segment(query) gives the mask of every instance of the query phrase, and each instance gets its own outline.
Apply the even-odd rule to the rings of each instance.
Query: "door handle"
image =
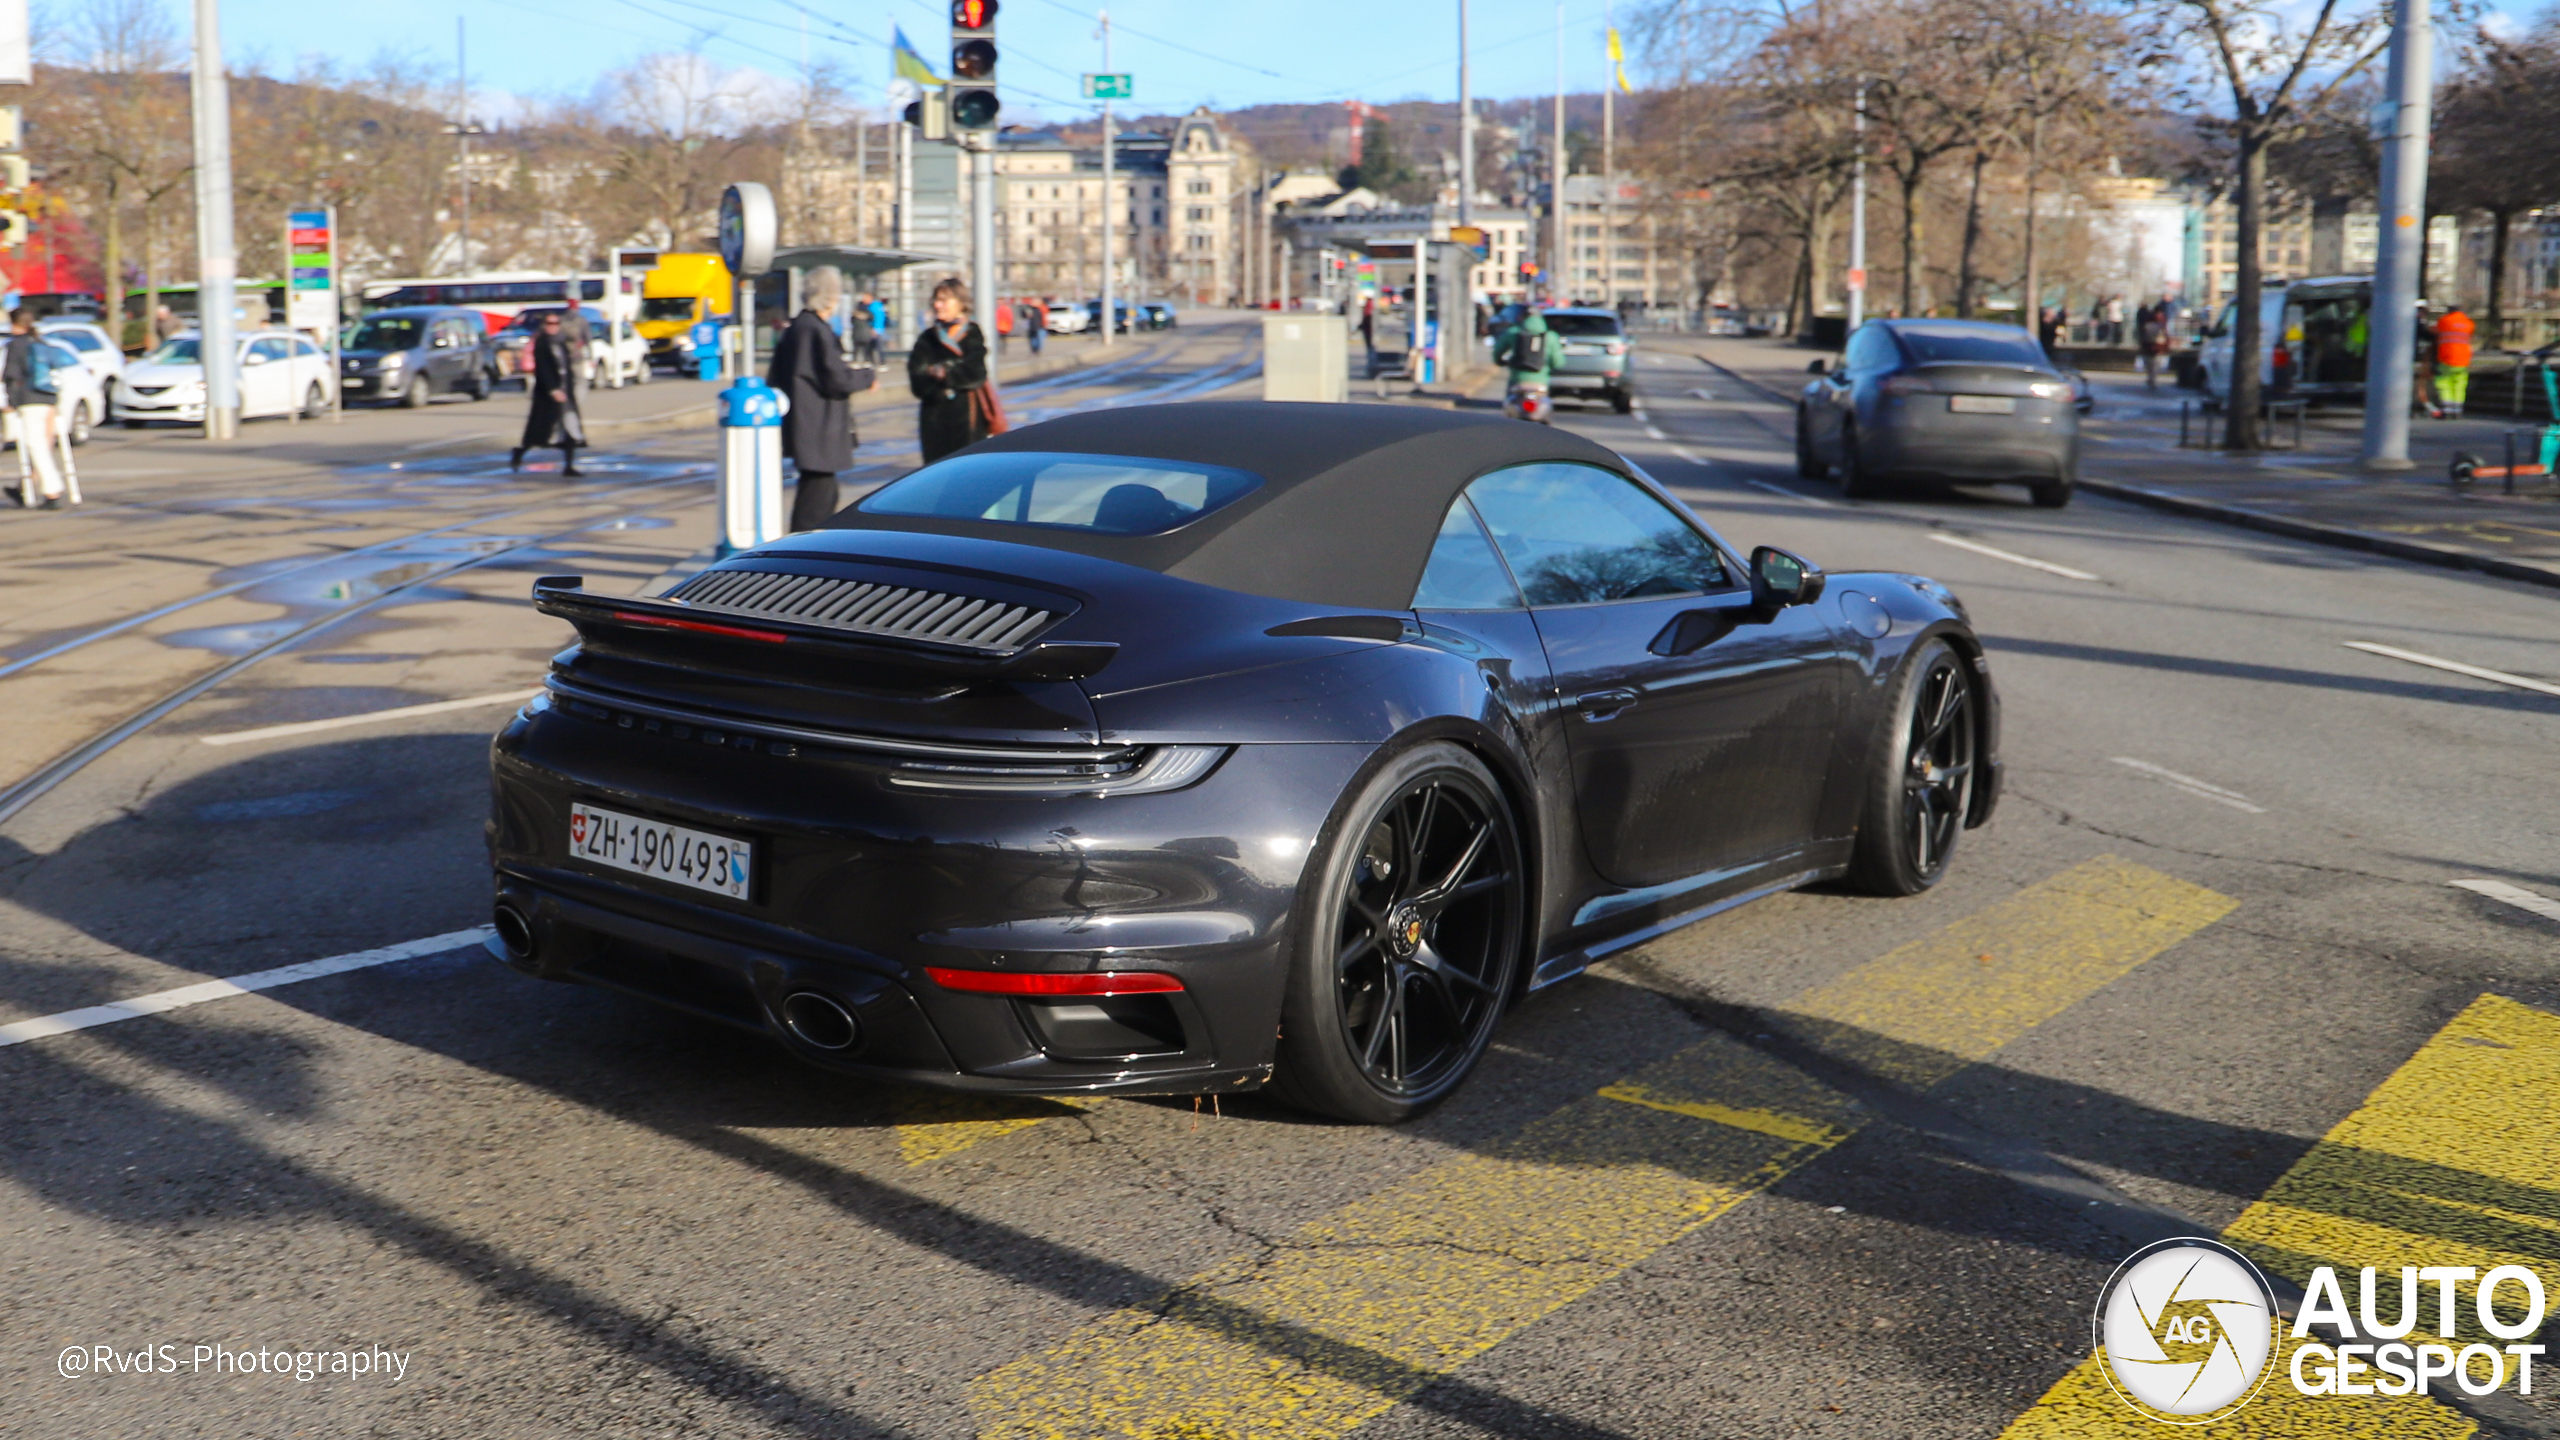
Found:
[[[1597,723],[1612,719],[1638,701],[1637,691],[1620,688],[1593,692],[1578,696],[1574,704],[1586,720]]]

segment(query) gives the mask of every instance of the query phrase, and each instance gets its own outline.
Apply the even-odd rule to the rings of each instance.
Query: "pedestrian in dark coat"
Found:
[[[767,382],[787,398],[781,441],[783,455],[795,462],[799,479],[789,528],[794,532],[816,529],[838,509],[838,473],[851,468],[855,437],[849,402],[857,382],[831,322],[844,297],[840,271],[825,265],[808,272],[806,306],[776,342]]]
[[[527,449],[560,448],[565,456],[561,474],[573,477],[581,474],[575,464],[576,451],[587,443],[578,402],[575,362],[557,311],[545,313],[532,343],[531,405],[519,445],[511,451],[510,470],[519,469]]]
[[[919,402],[918,434],[923,461],[929,464],[991,434],[984,410],[972,396],[987,380],[986,341],[979,327],[970,318],[969,288],[956,277],[942,280],[931,293],[934,323],[926,327],[908,354],[911,390]]]

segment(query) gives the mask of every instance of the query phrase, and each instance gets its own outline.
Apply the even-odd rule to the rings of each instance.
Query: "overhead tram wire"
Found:
[[[1192,56],[1264,76],[1299,84],[1304,82],[1270,69],[1218,55],[1132,28],[1115,19],[1111,27],[1115,33],[1133,36]],[[1092,18],[1088,13],[1061,0],[1043,0],[1053,7],[1085,19]]]

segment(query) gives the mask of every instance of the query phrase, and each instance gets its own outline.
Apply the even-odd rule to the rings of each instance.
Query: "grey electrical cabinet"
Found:
[[[1264,358],[1263,393],[1264,400],[1342,403],[1348,400],[1348,333],[1346,317],[1338,314],[1282,312],[1263,316]]]

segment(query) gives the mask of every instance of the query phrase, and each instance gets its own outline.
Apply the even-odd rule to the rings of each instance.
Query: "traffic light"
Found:
[[[926,92],[919,100],[909,103],[902,112],[904,122],[918,128],[923,138],[929,140],[946,140],[950,130],[950,109],[947,97],[941,89]]]
[[[951,127],[969,132],[995,129],[1001,109],[996,89],[998,52],[994,37],[998,0],[951,0],[951,83],[948,89]]]
[[[31,182],[30,164],[23,155],[0,154],[0,193],[13,194],[25,191]]]

